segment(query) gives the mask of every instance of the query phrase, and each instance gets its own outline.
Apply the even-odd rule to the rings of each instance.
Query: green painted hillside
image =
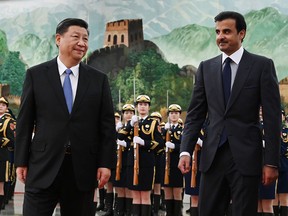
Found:
[[[265,8],[258,11],[252,11],[244,16],[247,23],[247,33],[243,44],[244,48],[251,52],[261,55],[264,55],[273,59],[275,63],[279,81],[288,75],[287,55],[288,43],[288,16],[281,15],[275,8]],[[191,24],[183,27],[175,29],[170,33],[166,35],[152,39],[152,40],[163,52],[168,61],[173,63],[177,63],[181,66],[191,64],[197,67],[201,61],[212,57],[220,53],[215,42],[215,37],[214,28],[209,28],[204,26],[200,26],[195,24]]]

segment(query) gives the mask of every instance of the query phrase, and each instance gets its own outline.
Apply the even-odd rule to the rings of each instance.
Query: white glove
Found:
[[[175,144],[171,142],[167,141],[165,144],[166,147],[171,149],[175,149]]]
[[[199,138],[198,137],[197,144],[201,147],[202,147],[203,141]]]
[[[116,131],[118,131],[121,127],[122,129],[123,125],[121,121],[117,123],[116,126]]]
[[[134,136],[133,141],[135,143],[139,144],[143,146],[145,143],[143,139],[138,136]]]
[[[127,147],[127,145],[126,141],[122,140],[117,140],[117,144],[123,146],[123,147]]]
[[[262,140],[262,143],[264,149],[265,147],[265,140]]]
[[[166,125],[164,126],[165,130],[171,129],[170,128],[170,123],[168,122],[164,124]]]
[[[130,125],[133,127],[136,122],[138,121],[138,116],[134,115],[133,115],[130,122]]]

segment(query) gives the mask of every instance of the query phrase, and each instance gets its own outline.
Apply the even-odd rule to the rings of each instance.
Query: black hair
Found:
[[[220,13],[214,18],[214,20],[215,22],[220,21],[222,21],[226,19],[234,19],[236,22],[236,27],[238,34],[241,30],[245,30],[245,32],[247,27],[246,24],[245,19],[243,15],[239,13],[232,11],[224,11]]]
[[[88,25],[89,24],[85,21],[81,19],[75,18],[67,18],[63,20],[57,25],[56,30],[56,34],[60,34],[61,35],[68,31],[68,28],[71,26],[77,26],[82,27],[86,29],[89,35]]]

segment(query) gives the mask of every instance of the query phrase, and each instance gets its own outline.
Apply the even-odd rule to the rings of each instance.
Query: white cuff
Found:
[[[191,156],[189,152],[184,152],[186,151],[182,152],[181,152],[179,157],[186,156],[192,157]]]

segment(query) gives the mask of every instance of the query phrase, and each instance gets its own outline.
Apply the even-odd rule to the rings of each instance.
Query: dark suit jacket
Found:
[[[33,67],[27,70],[26,77],[24,84],[19,115],[17,121],[15,159],[15,166],[28,166],[28,173],[26,181],[26,186],[32,186],[38,188],[46,188],[51,185],[57,174],[64,158],[65,152],[64,146],[70,141],[72,149],[72,160],[77,183],[80,190],[88,190],[95,186],[97,167],[101,167],[112,168],[115,164],[116,141],[114,114],[111,96],[107,76],[91,67],[80,62],[79,73],[79,77],[76,96],[71,114],[68,113],[64,95],[59,75],[57,62],[55,57],[55,59]],[[34,124],[35,124],[35,134],[31,142],[31,138]]]
[[[189,106],[182,138],[181,152],[186,151],[192,153],[200,131],[207,114],[208,114],[207,126],[202,151],[200,166],[200,171],[205,172],[210,168],[216,153],[223,128],[225,126],[228,136],[230,147],[236,166],[241,173],[245,175],[260,175],[263,163],[271,165],[278,166],[279,162],[279,151],[281,124],[281,109],[278,83],[274,66],[273,61],[264,57],[252,54],[244,50],[235,79],[230,97],[226,109],[224,104],[224,100],[221,75],[222,69],[221,55],[200,63],[197,73],[191,104]],[[263,108],[264,125],[266,146],[263,162],[262,151],[262,136],[259,123],[259,108],[261,104]]]

